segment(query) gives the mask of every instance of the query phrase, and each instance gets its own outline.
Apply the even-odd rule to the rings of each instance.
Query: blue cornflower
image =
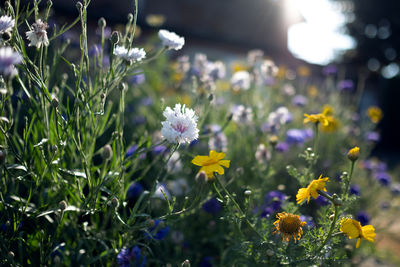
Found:
[[[292,102],[293,105],[301,107],[305,106],[307,104],[308,100],[305,96],[301,95],[297,95],[293,97]]]
[[[130,157],[131,156],[137,151],[138,147],[138,145],[133,145],[129,147],[126,153],[126,158]]]
[[[137,198],[144,192],[144,188],[143,187],[140,183],[134,182],[132,182],[132,183],[129,187],[126,194],[126,199],[131,200],[133,200]]]
[[[165,226],[165,224],[163,220],[156,219],[155,221],[154,219],[154,226],[149,229],[149,231],[151,234],[151,238],[155,239],[160,240],[164,239],[168,233],[170,229],[170,227],[169,226]],[[148,234],[146,235],[149,237],[150,237]]]
[[[370,220],[370,218],[369,214],[364,211],[359,211],[356,216],[356,218],[360,223],[363,226],[368,224]]]
[[[218,213],[222,210],[222,206],[220,202],[214,197],[213,197],[202,205],[203,210],[206,212],[214,215]]]
[[[391,178],[389,174],[385,172],[379,172],[375,174],[375,178],[380,184],[384,186],[388,186],[391,182]]]
[[[167,151],[167,147],[163,145],[158,145],[156,146],[152,149],[153,156],[154,155],[159,155],[165,153]]]
[[[361,192],[361,189],[359,185],[355,184],[353,185],[351,185],[349,191],[350,194],[353,195],[360,196]]]
[[[351,80],[343,80],[339,82],[338,86],[341,91],[346,91],[350,92],[354,90],[354,82]]]
[[[142,256],[140,248],[137,246],[135,246],[131,249],[125,248],[125,247],[121,249],[120,253],[117,256],[117,262],[119,267],[144,267],[146,264],[146,256]]]

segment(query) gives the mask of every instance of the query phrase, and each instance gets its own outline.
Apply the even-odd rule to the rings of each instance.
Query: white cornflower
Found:
[[[13,17],[7,16],[1,16],[0,19],[0,33],[1,35],[5,33],[10,33],[15,24],[15,20],[11,18]]]
[[[264,164],[268,162],[271,157],[270,152],[265,146],[264,144],[259,144],[257,148],[255,156],[257,161],[261,164]]]
[[[158,36],[161,40],[163,45],[169,49],[180,50],[183,46],[185,44],[185,40],[184,38],[177,35],[176,33],[167,31],[167,30],[162,29],[158,31]]]
[[[186,105],[176,104],[173,110],[169,106],[164,110],[163,114],[166,119],[167,120],[162,122],[162,128],[161,133],[162,137],[171,143],[189,143],[194,140],[198,138],[199,132],[197,128],[197,120],[198,118],[193,110],[185,107]]]
[[[231,83],[233,87],[234,90],[248,90],[250,87],[250,76],[249,72],[245,71],[239,71],[234,73],[231,79]]]
[[[144,59],[146,55],[146,53],[144,49],[142,48],[132,48],[128,50],[128,49],[122,46],[116,46],[114,50],[114,55],[128,61],[134,62],[138,62]]]
[[[258,49],[253,49],[255,50],[250,50],[247,55],[247,62],[252,66],[256,65],[258,63],[262,60],[264,56],[264,52],[262,50]]]
[[[11,76],[11,77],[17,74],[17,71],[13,65],[21,63],[23,58],[22,57],[19,53],[14,51],[11,47],[1,47],[0,50],[0,74],[6,76]]]
[[[46,29],[48,28],[48,24],[44,22],[41,21],[41,19],[37,19],[35,23],[32,24],[32,30],[26,32],[26,34],[27,38],[30,42],[28,46],[35,46],[39,49],[42,45],[47,46],[49,45],[49,42]]]
[[[232,119],[236,122],[244,124],[247,124],[251,122],[253,117],[252,110],[250,107],[247,107],[247,108],[242,105],[237,105],[239,106],[235,106],[232,110],[233,115]]]
[[[278,68],[272,60],[264,60],[261,65],[260,68],[260,72],[263,77],[267,79],[272,78],[276,76],[278,72]]]

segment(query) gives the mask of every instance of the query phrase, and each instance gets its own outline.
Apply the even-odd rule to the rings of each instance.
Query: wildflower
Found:
[[[235,91],[246,90],[250,89],[250,84],[251,86],[250,80],[250,76],[249,72],[245,71],[238,71],[234,73],[231,79],[231,84],[233,87],[233,88]]]
[[[371,121],[376,124],[377,123],[381,120],[383,116],[382,111],[379,107],[373,106],[371,107],[369,107],[367,111],[367,114]]]
[[[289,129],[286,133],[286,142],[289,144],[296,144],[300,145],[302,144],[309,139],[313,137],[313,131],[310,129]]]
[[[152,150],[152,154],[154,155],[158,155],[166,153],[167,151],[168,150],[166,146],[162,145],[159,145],[155,146]]]
[[[142,256],[140,248],[138,246],[134,246],[131,250],[125,247],[121,249],[120,253],[117,256],[117,263],[119,267],[129,267],[131,266],[142,267],[146,266],[146,256]],[[134,262],[134,265],[130,264]]]
[[[285,107],[279,107],[279,108],[272,112],[268,115],[267,121],[263,126],[262,124],[262,129],[263,131],[272,132],[277,132],[280,128],[280,126],[288,123],[292,121],[293,117],[289,110]]]
[[[399,196],[400,194],[400,184],[398,183],[394,183],[393,185],[392,183],[391,189],[391,193],[396,196]]]
[[[295,93],[295,89],[293,85],[291,84],[287,83],[283,85],[281,91],[282,89],[282,93],[286,96],[293,96]]]
[[[368,142],[372,142],[375,143],[380,141],[380,134],[377,132],[375,132],[371,131],[373,132],[368,132],[365,134],[365,138]]]
[[[275,150],[279,152],[287,152],[289,149],[289,144],[286,142],[278,142],[275,147]]]
[[[304,66],[299,66],[297,69],[297,71],[298,75],[302,77],[306,77],[311,75],[311,71],[309,67],[302,65]]]
[[[12,17],[4,15],[6,16],[0,16],[0,35],[7,33],[9,34],[12,30],[15,24],[15,20]]]
[[[4,76],[11,76],[11,77],[17,74],[17,70],[15,69],[14,65],[22,62],[22,57],[19,53],[14,51],[11,47],[1,47],[0,50],[0,74]]]
[[[323,178],[321,174],[320,176],[317,180],[313,180],[308,186],[307,188],[300,188],[296,196],[297,204],[298,204],[302,203],[306,198],[308,204],[311,196],[315,199],[319,196],[317,190],[321,190],[326,191],[325,185],[329,180],[328,176]]]
[[[186,105],[176,104],[173,110],[168,106],[163,113],[163,114],[167,121],[162,122],[162,128],[161,133],[163,138],[164,138],[171,143],[189,143],[194,140],[198,138],[199,132],[197,128],[197,120],[198,118],[193,110],[185,107]]]
[[[276,76],[278,72],[278,68],[272,60],[264,60],[260,67],[260,75],[265,79],[270,79]]]
[[[357,220],[359,221],[362,226],[364,226],[368,224],[370,220],[370,218],[369,214],[364,211],[359,211],[356,216]]]
[[[349,150],[347,154],[347,157],[352,161],[356,161],[358,159],[360,152],[359,154],[360,148],[356,146],[355,147]]]
[[[246,124],[251,122],[253,117],[252,110],[250,107],[247,107],[247,108],[242,105],[238,105],[238,106],[233,107],[232,111],[233,115],[233,119],[234,121],[239,123]]]
[[[307,104],[308,100],[305,96],[301,95],[297,95],[293,97],[292,102],[293,105],[301,107],[305,106]]]
[[[134,48],[128,49],[122,46],[116,46],[113,53],[114,53],[114,55],[123,59],[127,61],[134,62],[138,62],[142,60],[146,57],[146,53],[143,48]]]
[[[361,239],[364,239],[370,242],[374,242],[376,236],[374,227],[371,225],[361,226],[360,222],[356,220],[349,218],[343,218],[340,223],[340,231],[346,234],[347,234],[350,239],[357,238],[358,238],[356,245],[356,248],[358,248],[361,242]]]
[[[193,164],[198,166],[202,166],[202,167],[199,172],[204,171],[206,174],[208,179],[209,179],[213,178],[214,172],[216,172],[221,175],[224,174],[224,168],[222,168],[222,166],[228,168],[229,168],[230,164],[230,160],[223,160],[224,157],[225,159],[225,153],[221,152],[219,153],[213,150],[209,151],[209,156],[196,156],[192,161]]]
[[[147,234],[147,237],[150,237],[154,239],[161,240],[165,238],[168,233],[170,229],[170,227],[169,226],[165,226],[165,224],[163,220],[156,219],[155,221],[154,219],[154,225],[149,229],[150,235]]]
[[[271,157],[271,153],[270,152],[266,147],[264,144],[259,144],[256,151],[255,156],[256,160],[261,164],[265,164],[269,161]]]
[[[359,185],[355,184],[356,185],[351,185],[349,191],[350,194],[353,195],[360,196],[361,192],[361,189]]]
[[[132,182],[128,189],[126,193],[126,199],[128,200],[132,200],[136,199],[144,192],[144,188],[143,187],[140,183],[136,182]]]
[[[258,49],[253,49],[255,50],[250,50],[247,55],[247,62],[252,66],[253,66],[257,63],[258,63],[263,60],[264,52],[262,50]]]
[[[321,130],[324,132],[332,133],[332,132],[336,131],[339,126],[339,122],[335,117],[331,116],[326,116],[327,122],[328,120],[328,125],[322,125]]]
[[[167,182],[167,186],[168,188],[174,196],[181,196],[185,194],[189,191],[189,186],[187,180],[183,178],[178,178],[180,179],[169,181]]]
[[[218,133],[214,136],[210,137],[208,144],[210,150],[217,150],[219,151],[226,152],[227,150],[228,141],[226,136],[223,132],[219,132],[221,133]]]
[[[310,114],[305,114],[303,115],[307,118],[304,118],[303,123],[305,124],[309,122],[315,123],[315,124],[319,123],[323,123],[321,124],[327,126],[329,125],[329,121],[327,120],[325,115],[321,113],[317,114],[313,114],[309,115]]]
[[[206,212],[214,215],[219,213],[221,211],[222,207],[221,203],[214,197],[213,197],[202,205],[202,209]]]
[[[336,66],[332,65],[327,65],[329,66],[325,66],[322,70],[323,74],[327,76],[336,74],[337,72],[338,71]]]
[[[276,229],[275,233],[279,233],[278,232],[282,234],[282,240],[284,240],[285,239],[288,243],[290,240],[290,238],[293,238],[295,242],[300,239],[302,234],[303,234],[302,226],[306,225],[306,222],[301,221],[299,216],[290,213],[282,212],[283,213],[278,213],[276,217],[279,219],[274,222]]]
[[[167,31],[167,30],[162,29],[158,31],[158,36],[161,40],[163,45],[169,49],[179,50],[182,49],[183,45],[185,44],[185,40],[184,38],[177,35],[176,33]]]
[[[41,21],[41,19],[37,19],[35,23],[32,24],[32,30],[26,32],[26,36],[27,38],[30,42],[28,46],[35,46],[39,49],[42,45],[47,46],[49,45],[49,42],[46,29],[48,28],[48,24],[44,22]]]
[[[336,130],[338,126],[339,122],[332,116],[333,112],[333,108],[331,106],[327,105],[323,107],[323,109],[322,113],[314,114],[310,115],[308,114],[304,114],[305,117],[303,121],[304,124],[311,122],[316,124],[321,123],[322,125],[322,130],[326,132],[332,132]]]
[[[343,80],[339,82],[338,86],[340,91],[346,91],[350,92],[354,90],[354,82],[351,80]]]
[[[315,202],[316,202],[318,205],[323,206],[329,205],[329,201],[324,197],[320,195],[316,198]]]
[[[156,185],[156,189],[153,195],[154,198],[159,198],[157,199],[165,200],[166,197],[169,201],[171,198],[171,194],[169,192],[167,188],[164,184],[159,183]]]
[[[380,172],[375,173],[375,178],[380,184],[384,186],[388,186],[391,182],[391,176],[387,173],[382,171],[378,171]]]

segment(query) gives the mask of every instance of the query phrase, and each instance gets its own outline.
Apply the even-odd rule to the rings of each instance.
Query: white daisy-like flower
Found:
[[[19,53],[14,51],[11,47],[1,47],[0,50],[0,74],[6,76],[11,76],[11,77],[17,74],[17,70],[13,65],[21,63],[23,58],[22,57]]]
[[[44,22],[41,21],[41,19],[37,19],[35,23],[32,24],[32,30],[26,32],[26,34],[27,38],[30,42],[28,46],[35,46],[39,49],[42,45],[47,46],[49,45],[49,42],[46,29],[48,28],[48,24]]]
[[[184,37],[181,37],[176,34],[176,33],[168,31],[164,29],[160,29],[158,33],[158,36],[161,40],[163,45],[169,49],[179,50],[182,49],[183,45],[185,44],[185,40]]]
[[[245,71],[239,71],[234,73],[231,79],[231,83],[233,87],[234,90],[246,90],[250,89],[250,76],[249,72]]]
[[[264,164],[268,162],[271,157],[270,152],[266,147],[264,144],[259,144],[256,151],[255,155],[256,159],[260,164]]]
[[[142,48],[132,48],[128,50],[128,49],[122,46],[116,46],[114,50],[114,55],[128,61],[134,62],[138,62],[142,60],[146,57],[146,53],[144,49]]]
[[[0,34],[9,33],[11,32],[13,27],[14,27],[15,23],[15,21],[12,17],[8,16],[1,16],[0,19]]]
[[[184,106],[186,105],[176,104],[173,110],[169,106],[164,110],[163,114],[166,119],[167,120],[162,122],[162,128],[161,133],[162,137],[171,143],[189,143],[199,137],[199,131],[197,127],[197,120],[198,118],[193,110]]]

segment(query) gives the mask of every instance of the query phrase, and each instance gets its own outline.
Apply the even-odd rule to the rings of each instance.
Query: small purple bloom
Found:
[[[315,224],[312,217],[310,216],[300,215],[300,219],[301,221],[305,221],[306,222],[306,226],[309,228],[313,228],[315,225]]]
[[[143,73],[138,73],[133,75],[128,78],[128,82],[133,85],[137,85],[142,84],[145,82],[145,74]]]
[[[336,74],[337,72],[337,67],[333,65],[329,65],[325,66],[322,70],[323,74],[327,76]]]
[[[126,153],[126,158],[130,157],[131,156],[137,151],[138,147],[138,145],[133,145],[129,147],[127,152]]]
[[[329,201],[324,197],[320,195],[315,199],[315,201],[318,205],[323,206],[329,205]]]
[[[293,97],[292,102],[293,105],[301,107],[305,106],[307,104],[308,100],[305,96],[301,95],[297,95]]]
[[[289,149],[289,144],[285,142],[280,142],[275,146],[275,150],[279,152],[287,152]]]
[[[345,91],[350,92],[354,90],[354,82],[351,80],[343,80],[339,82],[338,86],[341,91]]]
[[[289,144],[295,144],[299,145],[302,144],[309,139],[313,137],[313,133],[312,130],[308,129],[289,129],[286,133],[286,142]]]
[[[154,102],[152,98],[150,97],[145,97],[140,100],[140,104],[146,106],[151,106]]]
[[[380,140],[380,134],[376,132],[368,132],[365,136],[366,140],[370,142],[379,142]]]
[[[377,179],[377,180],[380,184],[384,186],[388,186],[391,182],[392,179],[391,178],[389,174],[385,172],[379,172],[375,174],[375,179]]]
[[[167,147],[163,145],[158,145],[156,146],[152,149],[153,156],[154,155],[159,155],[165,153],[167,151]]]
[[[140,183],[134,182],[132,182],[127,191],[126,196],[127,199],[130,200],[137,198],[144,192],[144,188],[143,187]]]
[[[363,226],[368,224],[370,220],[370,218],[369,214],[364,211],[359,211],[356,216],[356,218],[360,223]]]
[[[101,45],[99,44],[94,44],[89,50],[88,55],[89,53],[89,57],[92,57],[99,56],[101,52]]]
[[[203,210],[206,212],[214,215],[218,213],[222,210],[222,206],[220,202],[214,197],[213,197],[202,205]]]
[[[353,195],[360,196],[361,192],[361,189],[359,185],[355,184],[353,185],[351,185],[349,191],[350,194]]]
[[[158,220],[154,220],[154,226],[149,229],[149,233],[150,232],[152,236],[151,237],[155,239],[160,240],[164,239],[168,233],[170,229],[170,227],[169,226],[161,225],[159,224],[164,224],[164,221],[162,220],[156,219]]]
[[[261,213],[260,216],[261,217],[263,218],[267,218],[275,212],[273,208],[271,207],[264,207],[264,208]]]
[[[146,266],[146,256],[142,257],[140,248],[138,246],[134,246],[132,249],[124,248],[122,248],[120,252],[117,256],[117,263],[119,267],[142,267]]]
[[[278,191],[271,191],[267,194],[266,194],[264,199],[265,203],[268,203],[272,201],[284,201],[286,199],[286,195]]]

